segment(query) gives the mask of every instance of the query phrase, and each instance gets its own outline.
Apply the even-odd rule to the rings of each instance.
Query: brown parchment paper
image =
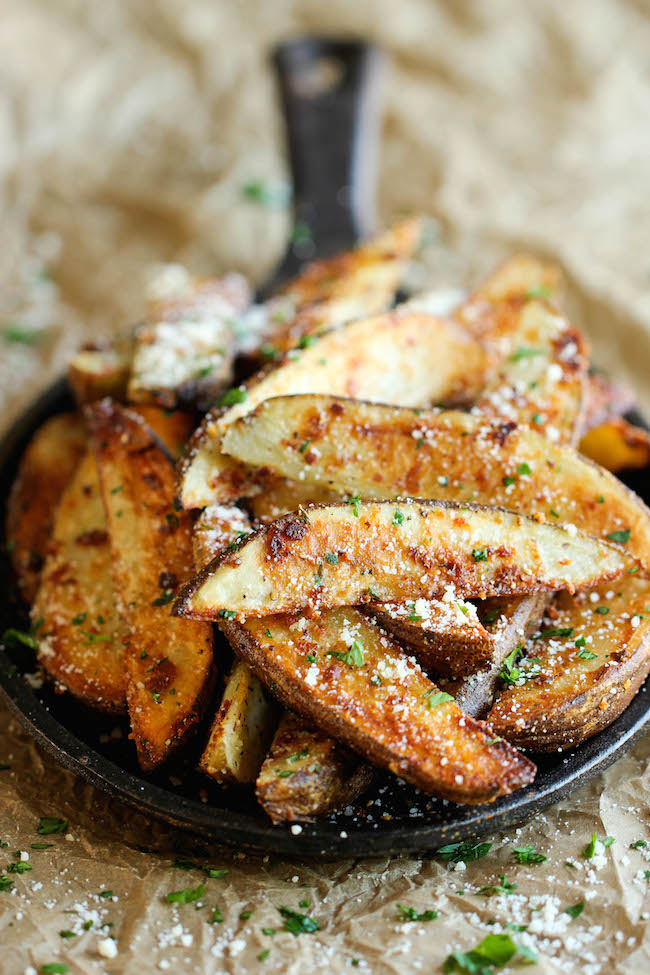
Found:
[[[60,370],[81,337],[103,333],[138,319],[143,271],[155,260],[183,260],[198,271],[235,267],[261,281],[283,250],[289,215],[245,200],[240,189],[248,180],[284,181],[282,135],[266,53],[281,38],[307,32],[353,34],[375,39],[389,51],[379,193],[380,222],[412,209],[432,214],[439,230],[432,261],[433,280],[453,284],[471,280],[516,247],[558,257],[569,275],[571,313],[590,337],[596,362],[633,385],[646,411],[650,411],[650,248],[649,6],[644,0],[442,1],[426,0],[258,0],[102,0],[3,0],[0,16],[0,192],[1,196],[0,321],[43,332],[38,344],[0,341],[0,426],[6,427],[30,398]],[[649,837],[650,737],[592,784],[516,831],[495,835],[490,855],[459,870],[434,858],[385,858],[324,864],[264,858],[217,848],[195,852],[229,874],[206,882],[205,909],[166,903],[167,892],[203,883],[202,873],[170,869],[177,850],[195,851],[191,838],[135,814],[60,769],[0,710],[0,787],[0,866],[15,862],[15,850],[27,851],[32,870],[13,877],[14,891],[0,894],[0,973],[18,975],[57,961],[74,973],[218,972],[339,972],[414,973],[436,971],[451,949],[469,949],[500,924],[528,925],[527,932],[509,932],[539,951],[538,972],[639,973],[650,970],[648,851],[629,844]],[[321,930],[295,937],[282,929],[278,906],[297,907],[306,898]],[[36,836],[37,819],[45,814],[69,819],[68,835]],[[518,865],[511,850],[529,843],[549,858],[543,865]],[[593,833],[617,839],[589,862],[579,855]],[[397,904],[440,913],[436,922],[403,922]],[[518,886],[514,894],[488,897],[478,888],[499,883],[499,874]],[[584,912],[573,920],[563,909],[585,900]],[[218,905],[223,923],[206,923]],[[41,839],[54,845],[46,851],[31,850]]]

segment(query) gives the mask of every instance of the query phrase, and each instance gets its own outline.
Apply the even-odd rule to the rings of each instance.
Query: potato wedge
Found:
[[[492,641],[492,652],[489,660],[478,667],[475,671],[459,679],[439,680],[440,688],[451,694],[463,711],[473,717],[484,717],[492,704],[496,693],[503,662],[540,624],[551,597],[550,593],[538,593],[521,597],[495,598],[483,601],[479,607],[480,616]]]
[[[456,802],[484,803],[530,783],[536,768],[504,741],[495,742],[490,728],[464,715],[452,698],[441,697],[436,687],[398,644],[362,614],[353,608],[338,608],[316,616],[304,617],[291,624],[292,639],[287,639],[285,616],[272,620],[248,619],[244,628],[225,620],[220,624],[238,653],[283,703],[375,764],[391,771],[425,791]]]
[[[213,720],[206,745],[199,763],[199,769],[222,784],[254,784],[277,725],[279,710],[277,703],[267,695],[262,685],[244,662],[235,659],[230,671],[217,712]],[[249,518],[244,511],[232,505],[206,507],[195,523],[193,530],[193,547],[194,565],[197,570],[206,565],[225,547],[252,530]]]
[[[647,431],[634,426],[622,418],[615,418],[589,430],[581,439],[579,449],[582,454],[614,473],[626,470],[641,469],[650,465],[650,437]]]
[[[126,657],[127,699],[132,732],[142,770],[149,771],[162,764],[197,724],[212,684],[213,635],[211,626],[180,621],[170,616],[170,603],[178,586],[193,573],[191,523],[189,516],[173,509],[174,466],[160,443],[138,415],[106,399],[85,409],[97,461],[111,543],[113,582],[119,601],[119,610],[128,627],[129,637]]]
[[[541,298],[551,300],[556,304],[561,301],[564,287],[564,278],[561,268],[555,263],[542,260],[532,255],[522,253],[514,255],[501,264],[485,279],[481,282],[461,309],[461,314],[469,318],[468,307],[478,307],[482,304],[492,304],[519,298],[529,300]],[[472,316],[474,320],[480,317],[480,313]]]
[[[62,494],[86,450],[85,426],[81,417],[73,413],[63,413],[48,420],[36,431],[24,452],[8,498],[6,516],[6,532],[7,544],[20,592],[25,601],[32,602],[35,596],[57,505]]]
[[[182,506],[189,509],[232,500],[256,491],[256,478],[245,466],[221,453],[220,440],[231,423],[254,410],[263,400],[282,395],[319,392],[352,396],[416,407],[443,399],[474,373],[483,373],[484,353],[478,342],[467,338],[458,325],[443,319],[398,308],[383,315],[352,322],[314,339],[313,344],[289,354],[281,362],[257,373],[248,384],[226,394],[224,402],[231,404],[221,411],[209,412],[192,439],[180,467],[179,496]]]
[[[112,339],[86,344],[74,354],[68,366],[67,379],[79,406],[99,400],[107,396],[121,402],[125,400],[133,356],[134,340],[132,332],[125,332]]]
[[[409,646],[409,650],[426,672],[453,678],[471,674],[491,660],[494,653],[494,640],[479,620],[475,605],[457,597],[452,589],[445,595],[449,598],[428,600],[422,599],[407,604],[377,603],[368,611],[381,627]]]
[[[278,349],[291,349],[302,336],[355,319],[379,313],[391,305],[409,260],[418,246],[422,235],[422,221],[418,217],[406,219],[354,249],[326,260],[310,262],[299,276],[287,283],[278,294],[290,303],[294,311],[293,316],[278,319],[273,330],[265,338]]]
[[[86,452],[63,493],[56,514],[40,583],[32,609],[32,622],[41,621],[37,631],[39,640],[38,659],[49,675],[76,697],[94,707],[112,712],[126,711],[125,649],[128,633],[115,608],[111,572],[111,554],[104,510],[94,454]]]
[[[505,688],[490,713],[489,720],[497,733],[519,746],[541,751],[569,748],[592,736],[615,720],[632,699],[650,671],[650,581],[629,575],[617,582],[613,591],[604,586],[592,592],[558,596],[538,635],[526,643],[524,660],[514,663],[508,672],[514,684]]]
[[[554,442],[576,444],[582,425],[582,415],[586,398],[587,348],[581,333],[570,326],[567,320],[541,301],[532,300],[527,302],[501,305],[502,318],[500,324],[484,341],[494,346],[493,359],[499,359],[492,369],[472,411],[490,419],[497,419],[534,426]]]
[[[646,506],[617,479],[570,448],[554,444],[537,432],[508,423],[486,423],[482,418],[453,411],[438,412],[409,410],[330,397],[296,396],[271,400],[261,405],[252,415],[232,425],[224,439],[224,448],[245,463],[262,465],[280,475],[355,496],[383,498],[402,496],[495,504],[547,521],[572,524],[586,533],[603,538],[626,539],[626,548],[650,569],[650,522]],[[299,449],[309,439],[308,449]]]
[[[256,780],[275,730],[280,709],[278,705],[266,692],[263,686],[253,674],[246,662],[236,659],[228,679],[220,706],[212,724],[207,743],[198,766],[200,770],[218,782],[225,784],[252,784]]]
[[[330,736],[306,724],[305,720],[286,710],[281,719],[271,745],[256,782],[256,795],[259,803],[274,823],[310,820],[341,808],[352,802],[370,786],[375,774],[373,768]]]
[[[451,586],[463,598],[481,598],[592,586],[618,577],[637,563],[623,548],[583,534],[544,524],[503,509],[429,501],[382,502],[353,499],[347,503],[316,507],[288,515],[244,538],[234,551],[225,550],[182,590],[174,605],[173,614],[195,619],[216,619],[235,614],[241,618],[296,612],[307,607],[317,609],[382,602],[401,603],[439,597]]]
[[[232,273],[220,278],[194,277],[182,265],[172,264],[159,267],[149,284],[149,298],[146,321],[136,329],[134,355],[127,392],[128,399],[134,403],[151,403],[167,408],[190,404],[204,409],[213,404],[216,398],[232,381],[232,368],[235,348],[234,317],[250,303],[250,290],[242,275]]]
[[[271,475],[264,475],[264,488],[257,494],[247,499],[247,505],[255,521],[261,524],[267,524],[292,510],[296,510],[309,504],[329,503],[341,500],[345,496],[345,492],[337,492],[311,482],[296,481]]]

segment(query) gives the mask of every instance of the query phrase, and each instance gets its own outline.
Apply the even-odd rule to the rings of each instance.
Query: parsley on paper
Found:
[[[298,936],[304,933],[312,933],[319,930],[319,923],[316,919],[312,918],[307,915],[299,913],[286,906],[281,906],[278,910],[281,915],[284,919],[284,929],[295,936]]]
[[[42,975],[67,975],[69,969],[66,964],[59,962],[53,962],[51,963],[47,963],[40,966],[39,971]]]
[[[629,848],[631,849],[644,848],[648,846],[647,842],[644,840],[638,840],[632,843],[631,843]]]
[[[584,912],[585,903],[583,899],[576,904],[565,909],[564,913],[568,914],[572,919],[576,919],[578,917]]]
[[[167,901],[171,903],[178,903],[185,904],[195,902],[201,899],[205,892],[206,884],[201,884],[193,889],[187,888],[180,890],[167,893]]]
[[[397,907],[399,914],[405,919],[409,921],[417,921],[426,922],[435,920],[439,917],[438,912],[429,909],[419,913],[414,907],[406,907],[398,903]]]
[[[506,965],[515,955],[519,954],[529,963],[537,963],[537,954],[523,945],[517,945],[508,934],[492,934],[487,936],[473,949],[468,952],[455,951],[445,959],[442,972],[449,973],[458,971],[469,973],[469,975],[490,975],[495,968],[500,968]]]
[[[517,883],[512,883],[506,880],[504,875],[498,875],[499,884],[493,885],[487,885],[480,888],[478,892],[487,896],[493,896],[503,894],[513,894],[517,887]]]
[[[589,859],[593,858],[595,853],[596,847],[596,836],[595,832],[594,832],[588,845],[584,849],[581,854],[583,858]]]
[[[4,875],[0,875],[0,893],[5,892],[9,892],[13,887],[13,882],[8,876],[3,874]]]
[[[450,844],[436,850],[437,855],[449,862],[455,863],[460,862],[467,862],[482,858],[488,854],[492,846],[491,842],[482,842],[474,843],[470,841],[464,841],[456,843]]]
[[[213,916],[209,919],[207,923],[212,924],[218,924],[223,922],[223,917],[222,913],[219,908],[215,906],[213,909]]]
[[[513,851],[519,863],[533,863],[537,864],[546,862],[549,858],[541,854],[536,852],[533,846],[529,844],[527,844],[520,848],[514,848]]]
[[[60,818],[52,817],[40,817],[39,824],[37,831],[39,835],[48,835],[67,832],[68,826],[68,821]]]

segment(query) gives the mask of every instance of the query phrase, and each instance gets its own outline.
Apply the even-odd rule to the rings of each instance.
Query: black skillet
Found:
[[[63,765],[103,791],[156,818],[216,840],[275,853],[295,855],[349,856],[430,851],[444,844],[515,824],[561,799],[605,769],[631,746],[650,721],[650,700],[646,685],[614,724],[585,743],[565,753],[539,757],[537,781],[527,788],[483,807],[465,807],[434,800],[386,775],[350,810],[304,826],[296,836],[287,826],[273,827],[248,792],[220,789],[194,771],[200,740],[164,772],[145,777],[138,768],[125,723],[89,710],[67,695],[56,694],[50,684],[34,690],[24,675],[35,671],[33,652],[23,646],[0,649],[0,687],[11,711],[40,745]],[[288,254],[273,282],[278,283],[298,270],[302,258],[324,257],[351,245],[370,222],[373,181],[370,157],[376,141],[371,133],[378,117],[371,111],[377,53],[360,44],[305,40],[284,45],[275,57],[288,126],[290,154],[295,190],[295,219],[309,226],[311,236]],[[0,444],[0,499],[6,499],[22,450],[38,425],[51,415],[73,405],[63,379],[49,389],[27,410]],[[12,592],[11,572],[3,544],[0,562],[0,634],[8,627],[26,628],[27,615]],[[650,502],[647,471],[627,482]],[[124,733],[120,740],[108,735],[118,725]]]

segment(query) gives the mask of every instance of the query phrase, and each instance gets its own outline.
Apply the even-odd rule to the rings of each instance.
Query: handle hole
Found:
[[[290,86],[293,94],[298,97],[306,99],[320,97],[333,91],[341,84],[345,74],[345,66],[342,60],[334,56],[324,56],[293,66],[290,81]]]

